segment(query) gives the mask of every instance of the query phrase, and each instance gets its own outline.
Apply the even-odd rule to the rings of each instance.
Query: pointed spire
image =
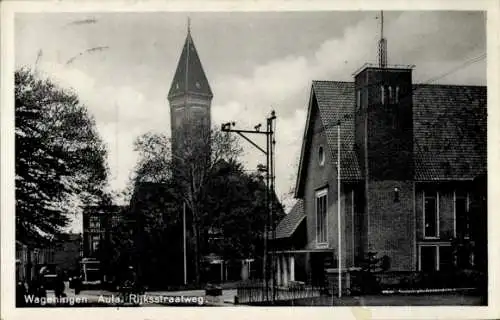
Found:
[[[203,95],[212,98],[212,92],[193,41],[191,34],[190,18],[188,16],[187,31],[187,36],[181,54],[168,96],[169,99],[182,95],[188,94]]]

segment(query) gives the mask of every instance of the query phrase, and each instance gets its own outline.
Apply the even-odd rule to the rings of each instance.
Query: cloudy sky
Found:
[[[74,88],[96,119],[99,131],[109,148],[110,185],[116,192],[123,189],[137,160],[132,144],[136,137],[148,131],[156,131],[170,135],[169,107],[166,98],[186,35],[187,16],[191,18],[192,36],[213,91],[212,112],[213,125],[235,120],[240,128],[250,128],[263,121],[273,108],[277,113],[277,193],[282,196],[293,188],[305,121],[311,80],[335,80],[350,81],[354,71],[366,62],[376,62],[379,27],[378,12],[359,11],[345,12],[264,12],[184,13],[18,13],[15,17],[15,67],[26,66],[36,67],[39,72],[56,80],[60,85]],[[480,12],[389,12],[384,12],[389,64],[415,64],[414,82],[422,83],[447,73],[435,83],[486,85],[486,59],[466,64],[486,52],[485,15]],[[245,148],[244,162],[251,170],[265,157],[243,141]]]

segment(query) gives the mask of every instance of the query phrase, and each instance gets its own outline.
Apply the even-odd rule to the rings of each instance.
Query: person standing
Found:
[[[55,294],[56,298],[60,298],[65,296],[64,292],[65,290],[64,276],[63,276],[62,272],[58,272],[55,284]]]
[[[80,273],[79,272],[75,278],[74,276],[74,290],[76,295],[78,295],[80,293],[82,286],[82,277]]]

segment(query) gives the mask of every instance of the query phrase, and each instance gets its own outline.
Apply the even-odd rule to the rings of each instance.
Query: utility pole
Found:
[[[271,228],[273,243],[275,243],[276,235],[276,228],[275,224],[276,220],[273,215],[274,213],[275,187],[275,177],[274,154],[275,156],[274,148],[276,143],[274,129],[276,116],[275,118],[274,112],[267,120],[268,131],[270,134],[268,135],[269,143],[269,151],[268,156],[269,160],[270,184],[269,193],[270,191],[270,198],[269,203],[270,207],[269,212],[270,212],[269,217],[270,219],[269,224]],[[273,278],[272,279],[273,286],[272,295],[273,295],[272,299],[273,303],[276,299],[277,277],[277,259],[275,250],[272,250],[271,262],[272,274]]]
[[[269,286],[270,276],[269,271],[271,270],[273,276],[272,279],[272,301],[274,304],[276,289],[276,282],[275,257],[274,250],[271,256],[271,260],[269,263],[269,235],[271,230],[273,241],[275,238],[275,233],[273,211],[273,202],[275,197],[274,186],[275,173],[274,166],[274,147],[276,142],[274,137],[276,116],[274,109],[266,120],[267,126],[265,131],[260,130],[262,124],[257,124],[254,128],[254,130],[246,130],[234,129],[235,122],[230,122],[222,124],[221,130],[224,132],[233,132],[238,134],[256,148],[266,155],[266,167],[258,170],[266,172],[266,192],[265,194],[266,208],[268,208],[268,218],[264,228],[264,253],[263,260],[265,287],[265,295],[267,301],[269,292]],[[249,134],[266,135],[266,149],[264,149],[250,139],[244,134]]]
[[[341,225],[341,196],[340,198],[341,190],[341,153],[340,140],[341,140],[340,136],[341,132],[340,128],[342,123],[338,120],[337,127],[337,223],[338,231],[337,229],[338,237],[338,297],[341,298],[342,296],[342,256],[341,252],[342,250],[341,239],[342,241],[341,234],[342,230]]]
[[[187,203],[183,202],[183,253],[184,277],[184,285],[188,284],[187,283],[187,261],[186,242],[186,204]]]

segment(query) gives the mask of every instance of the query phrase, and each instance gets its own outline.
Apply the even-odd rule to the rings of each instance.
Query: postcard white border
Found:
[[[438,0],[404,1],[395,0],[325,1],[108,1],[98,2],[70,1],[1,1],[1,118],[1,285],[1,319],[25,319],[41,318],[54,319],[58,318],[65,319],[69,317],[73,320],[97,317],[111,319],[142,319],[199,318],[206,317],[224,319],[247,319],[264,316],[272,319],[278,317],[290,319],[307,317],[311,318],[364,319],[429,319],[444,318],[461,319],[496,318],[500,317],[500,309],[496,306],[500,300],[498,292],[499,284],[499,258],[500,238],[494,233],[500,229],[498,215],[494,216],[500,197],[499,190],[494,182],[498,177],[500,127],[498,111],[499,105],[499,27],[500,2],[496,0]],[[476,10],[487,11],[487,33],[488,135],[488,167],[489,183],[488,188],[489,210],[488,232],[489,258],[489,282],[490,286],[489,307],[339,307],[335,308],[327,307],[259,308],[255,307],[201,308],[161,308],[115,309],[111,308],[51,309],[14,309],[14,298],[15,243],[14,220],[15,205],[14,194],[14,129],[13,86],[14,64],[14,12],[128,12],[177,11],[302,11],[349,10],[382,10]]]

